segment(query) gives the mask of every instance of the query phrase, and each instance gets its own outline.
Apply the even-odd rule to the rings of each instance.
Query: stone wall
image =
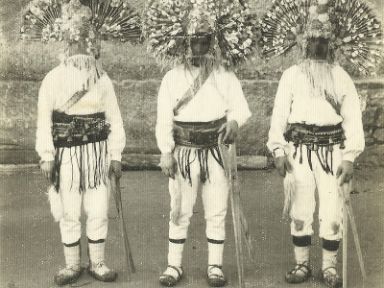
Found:
[[[14,151],[33,151],[35,138],[37,98],[40,81],[29,81],[9,80],[0,82],[0,147],[2,156],[0,162],[34,162],[37,158],[34,152],[17,155],[20,159],[11,160],[7,153],[14,155]],[[127,138],[126,153],[134,153],[155,154],[160,153],[157,149],[154,134],[156,114],[156,100],[157,92],[160,81],[156,80],[126,80],[114,81],[115,88],[124,122]],[[241,130],[239,142],[239,154],[244,155],[268,155],[265,145],[273,106],[274,97],[277,87],[277,82],[265,80],[242,80],[243,89],[253,114],[250,120]],[[359,93],[362,97],[365,108],[363,115],[367,146],[380,146],[384,144],[384,80],[360,81],[356,82]]]

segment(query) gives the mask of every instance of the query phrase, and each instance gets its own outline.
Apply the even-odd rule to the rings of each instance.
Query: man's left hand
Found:
[[[120,179],[122,175],[122,166],[121,162],[116,160],[112,160],[110,164],[109,171],[109,177],[111,177],[112,173],[114,174],[117,179]]]
[[[239,128],[237,123],[235,120],[231,120],[221,126],[218,132],[220,133],[224,133],[222,137],[222,139],[223,143],[228,144],[230,144],[234,142],[238,134],[238,132]]]
[[[350,182],[353,176],[353,162],[345,160],[344,159],[340,165],[339,166],[336,175],[337,179],[339,179],[339,184],[340,186],[346,183]]]

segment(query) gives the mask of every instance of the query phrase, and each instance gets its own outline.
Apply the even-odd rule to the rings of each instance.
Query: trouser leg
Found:
[[[225,220],[227,212],[229,189],[228,180],[223,169],[212,156],[212,155],[208,153],[208,166],[210,177],[202,186],[202,198],[204,207],[206,224],[206,235],[208,243],[208,265],[217,265],[221,266],[223,261],[223,255],[225,235]]]
[[[180,267],[182,263],[182,256],[184,244],[187,237],[189,224],[190,224],[190,219],[193,214],[193,210],[200,184],[200,174],[199,165],[196,157],[194,157],[194,151],[192,149],[190,163],[191,183],[186,179],[183,178],[179,171],[176,172],[175,179],[169,179],[169,190],[171,201],[171,208],[170,215],[171,219],[169,223],[169,240],[168,263],[170,265]]]
[[[60,172],[60,187],[59,192],[61,197],[63,209],[63,216],[59,222],[62,241],[65,244],[69,244],[76,243],[81,237],[81,225],[80,221],[81,211],[82,195],[79,191],[79,169],[74,153],[74,148],[66,148],[64,152]]]

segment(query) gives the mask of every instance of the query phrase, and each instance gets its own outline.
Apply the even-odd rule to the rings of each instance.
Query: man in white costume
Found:
[[[100,44],[98,32],[91,24],[92,14],[91,8],[98,8],[94,5],[89,6],[91,1],[83,1],[87,6],[76,0],[63,4],[36,1],[30,4],[24,17],[22,32],[27,39],[29,35],[41,35],[43,42],[52,38],[67,41],[67,47],[61,64],[49,72],[43,80],[39,91],[36,142],[36,150],[41,158],[40,163],[41,170],[50,183],[49,196],[53,215],[60,225],[61,238],[63,245],[66,266],[55,275],[54,280],[57,285],[65,285],[77,281],[82,272],[80,254],[81,224],[80,220],[82,205],[86,214],[86,235],[88,240],[89,274],[99,281],[110,282],[116,279],[117,273],[105,265],[105,242],[108,230],[108,216],[109,192],[107,187],[108,179],[113,173],[118,180],[121,176],[121,156],[126,141],[123,123],[112,82],[102,68],[99,60]],[[109,9],[128,9],[129,7],[116,6]],[[119,19],[108,19],[113,22]],[[53,6],[45,9],[46,5]],[[124,39],[123,33],[120,39]]]
[[[321,273],[323,282],[330,287],[342,287],[342,281],[337,270],[337,255],[342,235],[343,203],[344,197],[340,187],[351,180],[353,176],[353,163],[365,147],[360,100],[352,79],[348,74],[335,60],[335,49],[345,44],[344,51],[349,51],[348,40],[354,39],[363,42],[373,35],[354,30],[356,24],[349,14],[355,4],[351,2],[341,3],[324,0],[312,1],[308,11],[306,5],[300,6],[299,1],[292,4],[291,11],[301,11],[298,15],[289,14],[279,17],[281,9],[289,4],[284,0],[276,2],[261,22],[263,54],[267,56],[283,54],[281,51],[287,51],[297,43],[302,45],[304,59],[298,64],[291,67],[284,72],[280,80],[274,104],[267,146],[273,154],[277,170],[284,179],[289,214],[291,219],[291,232],[296,266],[286,274],[285,278],[288,283],[302,283],[311,276],[310,256],[313,216],[316,206],[315,189],[318,193],[319,203],[319,220],[320,224],[319,235],[322,240],[322,262]],[[359,71],[367,71],[369,55],[359,55],[361,51],[352,55],[346,54]],[[373,34],[377,30],[376,21],[367,9],[368,25],[372,27]],[[344,26],[339,21],[348,21],[350,30],[336,30]],[[284,17],[298,20],[289,27]],[[359,39],[353,36],[359,32]],[[275,41],[282,38],[285,41]]]
[[[168,266],[160,277],[160,283],[165,286],[173,286],[179,282],[183,275],[182,262],[183,247],[187,237],[190,221],[198,192],[201,191],[206,223],[206,235],[208,243],[208,258],[207,281],[211,287],[223,287],[226,282],[222,268],[225,236],[225,222],[229,190],[228,180],[224,171],[222,157],[218,147],[219,135],[224,143],[231,143],[235,140],[239,129],[251,115],[239,81],[234,73],[218,63],[212,52],[217,37],[209,21],[211,11],[205,9],[204,3],[195,3],[188,15],[180,19],[186,22],[189,28],[185,38],[189,48],[185,48],[185,56],[179,65],[167,72],[162,81],[158,96],[156,132],[157,143],[161,153],[160,168],[169,178],[169,191],[171,199],[171,206],[169,228]],[[165,8],[156,6],[158,12]],[[150,37],[150,41],[157,36]]]

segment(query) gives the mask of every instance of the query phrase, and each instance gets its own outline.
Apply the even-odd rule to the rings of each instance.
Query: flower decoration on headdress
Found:
[[[190,39],[198,33],[205,33],[213,36],[209,54],[208,56],[212,58],[215,65],[223,65],[228,68],[237,66],[251,55],[255,46],[256,39],[255,26],[255,19],[251,14],[247,5],[244,1],[232,0],[223,0],[219,1],[211,0],[190,0],[186,1],[178,0],[155,0],[149,6],[146,11],[146,16],[144,20],[144,33],[148,41],[148,49],[163,65],[180,63],[187,64],[190,60]]]
[[[83,41],[87,42],[90,49],[99,38],[106,40],[117,39],[121,41],[129,41],[134,42],[138,41],[141,35],[140,19],[138,15],[128,3],[127,0],[32,0],[28,5],[23,14],[23,21],[21,29],[21,34],[24,39],[48,42],[52,40],[57,41],[64,41],[71,44]]]
[[[352,64],[352,67],[361,74],[366,75],[372,72],[377,64],[382,59],[383,53],[383,44],[381,24],[367,3],[363,0],[274,0],[272,6],[260,21],[259,26],[261,33],[260,44],[263,56],[269,58],[287,53],[294,46],[299,45],[305,51],[309,38],[328,38],[332,56],[337,52]]]

